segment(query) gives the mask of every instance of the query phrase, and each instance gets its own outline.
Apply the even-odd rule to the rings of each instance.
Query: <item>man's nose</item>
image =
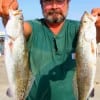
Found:
[[[56,1],[52,1],[52,8],[57,8],[58,7]]]

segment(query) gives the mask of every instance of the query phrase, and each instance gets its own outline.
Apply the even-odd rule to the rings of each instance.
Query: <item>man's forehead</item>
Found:
[[[43,1],[44,2],[48,2],[55,1],[60,3],[61,2],[66,2],[64,1],[69,2],[72,0],[40,0],[41,5]]]
[[[40,0],[43,1],[69,1],[67,0]]]

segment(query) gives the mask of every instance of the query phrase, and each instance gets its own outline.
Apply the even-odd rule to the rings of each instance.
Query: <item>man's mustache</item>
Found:
[[[55,14],[61,14],[62,16],[62,13],[60,11],[56,10],[51,10],[47,13],[50,15]]]

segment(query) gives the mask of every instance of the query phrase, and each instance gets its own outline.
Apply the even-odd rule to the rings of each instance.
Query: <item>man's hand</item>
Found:
[[[2,17],[3,23],[5,25],[7,21],[9,16],[8,17],[8,13],[9,9],[14,9],[12,10],[17,9],[18,9],[18,4],[17,0],[0,0],[0,17]]]
[[[97,34],[97,42],[100,42],[100,8],[95,8],[93,9],[92,9],[91,13],[93,14],[91,15],[97,16],[97,20],[95,26],[96,24]]]
[[[11,9],[17,9],[18,8],[18,4],[17,0],[0,0],[0,16],[4,16],[8,15],[8,10]]]
[[[91,11],[92,15],[97,16],[96,27],[99,27],[100,29],[100,8],[94,8],[93,10],[92,8],[92,13]]]

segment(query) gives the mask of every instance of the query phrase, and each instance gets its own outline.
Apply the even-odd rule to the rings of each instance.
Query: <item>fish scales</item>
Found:
[[[23,32],[23,16],[21,10],[9,10],[9,17],[10,17],[7,23],[6,28],[5,46],[5,65],[7,70],[8,78],[10,86],[10,88],[12,92],[14,100],[25,100],[26,94],[28,90],[30,75],[30,73],[28,61],[28,53],[26,47],[26,43],[25,38]]]
[[[96,70],[96,55],[97,51],[96,36],[96,26],[95,28],[96,17],[95,17],[87,12],[84,12],[84,13],[81,20],[79,34],[76,50],[76,65],[77,63],[76,71],[77,79],[78,95],[78,100],[86,100],[88,99],[91,92],[94,86],[94,82]]]

